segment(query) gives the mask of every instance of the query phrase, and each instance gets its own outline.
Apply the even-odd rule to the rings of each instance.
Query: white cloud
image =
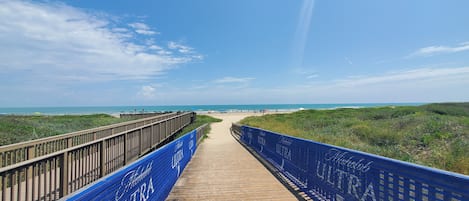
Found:
[[[143,85],[138,93],[138,95],[146,99],[152,99],[156,97],[156,91],[155,87],[148,85],[144,86]]]
[[[155,45],[150,45],[148,48],[152,50],[163,50],[163,48],[159,46]]]
[[[14,1],[2,1],[0,7],[0,53],[0,68],[3,74],[15,76],[21,74],[17,79],[38,82],[45,80],[52,82],[97,81],[149,79],[181,64],[202,59],[192,48],[185,46],[192,51],[185,54],[177,53],[171,54],[171,49],[166,49],[154,44],[137,43],[129,30],[120,26],[109,17],[82,10],[60,3],[45,3]],[[150,27],[143,23],[133,23],[132,26],[137,30],[145,30],[141,33],[148,34],[152,31]]]
[[[141,34],[146,35],[150,35],[159,34],[158,32],[152,31],[150,27],[149,26],[145,24],[140,22],[136,22],[136,23],[127,24],[131,27],[135,29],[135,32]]]
[[[254,78],[244,77],[225,77],[218,79],[213,82],[223,84],[228,83],[246,83],[252,80],[254,80]]]
[[[463,42],[465,43],[460,43],[459,45],[451,47],[452,46],[430,46],[418,49],[418,50],[414,52],[409,56],[431,56],[437,54],[450,53],[454,53],[458,52],[467,51],[469,50],[469,42]]]
[[[114,32],[118,32],[127,33],[130,31],[128,29],[120,27],[115,27],[117,28],[112,28],[113,33]]]
[[[138,22],[134,23],[130,23],[129,26],[136,29],[141,29],[148,30],[150,29],[148,25],[147,25],[143,23]]]
[[[165,50],[158,50],[157,53],[161,55],[171,55],[172,53],[172,52]]]

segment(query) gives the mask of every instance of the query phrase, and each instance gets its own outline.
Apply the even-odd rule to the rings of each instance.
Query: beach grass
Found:
[[[210,123],[220,122],[223,120],[206,115],[201,115],[197,114],[196,119],[194,122],[184,128],[176,137],[177,138],[178,138],[191,131],[207,123],[209,124],[207,128],[204,130],[204,134],[205,134],[203,138],[207,137],[207,135],[210,131]]]
[[[383,107],[354,109],[346,108],[331,110],[306,110],[288,114],[275,114],[245,118],[240,123],[315,141],[345,147],[392,158],[455,172],[469,175],[469,103],[441,103],[416,106]]]
[[[27,141],[51,136],[73,132],[122,122],[133,120],[135,118],[129,118],[121,119],[105,114],[94,114],[92,115],[54,115],[50,116],[46,115],[4,115],[0,116],[0,145],[4,145]]]

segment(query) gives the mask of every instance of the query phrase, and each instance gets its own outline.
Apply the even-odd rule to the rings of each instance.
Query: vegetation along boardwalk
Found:
[[[242,114],[236,115],[231,114],[229,115],[220,114],[213,116],[224,120],[221,122],[212,124],[212,129],[208,137],[200,146],[194,157],[185,170],[172,190],[167,200],[283,200],[297,200],[269,171],[230,135],[230,127],[232,123],[240,120],[246,116]]]

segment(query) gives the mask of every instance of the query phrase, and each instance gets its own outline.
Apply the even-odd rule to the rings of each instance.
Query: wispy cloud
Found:
[[[151,30],[151,28],[147,25],[143,23],[139,22],[135,22],[137,23],[133,23],[127,24],[131,27],[134,28],[135,32],[141,34],[146,35],[150,35],[159,34],[158,32]]]
[[[416,68],[412,70],[385,73],[374,75],[358,75],[352,76],[339,80],[325,81],[317,80],[306,83],[297,83],[294,85],[280,85],[272,87],[260,87],[238,84],[244,80],[252,80],[252,78],[237,78],[227,77],[218,79],[218,82],[226,82],[234,84],[223,87],[216,85],[200,85],[204,87],[194,87],[189,90],[184,90],[184,88],[172,88],[162,87],[160,92],[162,97],[169,97],[168,101],[174,104],[218,104],[222,103],[227,104],[278,103],[346,103],[369,102],[431,102],[454,101],[469,101],[469,93],[464,93],[469,85],[469,67],[459,67],[457,68]],[[186,97],[192,97],[188,100]]]
[[[409,70],[390,72],[374,75],[355,75],[342,79],[327,81],[317,81],[292,87],[279,88],[270,90],[263,90],[262,93],[270,93],[272,97],[277,96],[279,101],[283,97],[275,94],[281,94],[285,97],[292,97],[291,102],[301,102],[301,100],[308,100],[312,102],[346,102],[350,103],[359,102],[430,102],[453,101],[465,101],[469,100],[469,94],[464,92],[469,84],[469,67],[441,68],[417,68]]]
[[[303,0],[303,1],[300,12],[299,13],[298,23],[296,29],[293,41],[293,49],[292,53],[293,57],[292,65],[296,67],[300,67],[302,65],[303,61],[304,53],[307,42],[308,35],[310,28],[312,19],[314,4],[314,0]]]
[[[319,77],[319,74],[317,72],[308,70],[303,68],[295,68],[293,71],[293,73],[298,74],[302,76],[305,76],[307,80],[308,79],[311,79]]]
[[[193,52],[193,48],[181,44],[173,41],[169,41],[171,42],[168,42],[168,48],[172,50],[176,50],[180,52],[180,53],[184,53],[185,54]]]
[[[317,74],[310,74],[309,75],[308,74],[306,78],[308,79],[311,79],[319,77],[319,75]]]
[[[353,65],[353,63],[348,57],[344,57],[345,60],[348,64]]]
[[[418,49],[418,50],[409,55],[410,56],[430,56],[438,54],[450,53],[454,53],[458,52],[467,51],[469,50],[469,42],[463,42],[465,43],[461,43],[455,46],[430,46]]]
[[[371,85],[383,83],[397,83],[405,81],[417,81],[437,79],[441,79],[454,78],[456,77],[469,79],[469,67],[462,67],[458,68],[422,68],[411,70],[398,72],[394,72],[381,75],[371,76],[354,76],[348,79],[336,80],[334,84],[341,86],[351,87]]]
[[[254,78],[246,77],[225,77],[218,79],[213,82],[223,84],[228,83],[246,83],[252,80],[254,80]]]
[[[116,21],[113,17],[78,9],[62,3],[56,3],[50,2],[46,3],[15,1],[2,1],[0,7],[0,53],[0,66],[3,74],[17,75],[22,71],[29,72],[21,77],[16,78],[30,81],[35,79],[39,84],[41,80],[48,80],[52,82],[64,81],[68,82],[81,81],[137,80],[142,79],[149,79],[181,64],[196,61],[203,58],[192,48],[185,45],[185,49],[190,51],[173,50],[157,44],[150,37],[156,33],[152,28],[142,22],[127,24]],[[140,40],[136,40],[131,31],[139,33]],[[133,30],[128,29],[129,25]]]

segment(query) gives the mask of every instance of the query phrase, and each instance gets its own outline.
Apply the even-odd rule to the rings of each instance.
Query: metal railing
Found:
[[[75,191],[88,184],[99,179],[107,174],[124,166],[135,160],[140,156],[148,152],[172,136],[194,120],[195,113],[183,113],[169,118],[133,128],[93,141],[85,143],[72,147],[11,165],[6,167],[0,168],[0,200],[4,201],[9,200],[55,200]]]
[[[31,159],[75,146],[102,138],[131,129],[139,127],[163,120],[164,119],[176,116],[179,113],[170,113],[167,114],[140,119],[106,126],[74,132],[61,135],[53,136],[30,141],[13,144],[2,146],[0,146],[0,167],[3,167]]]

